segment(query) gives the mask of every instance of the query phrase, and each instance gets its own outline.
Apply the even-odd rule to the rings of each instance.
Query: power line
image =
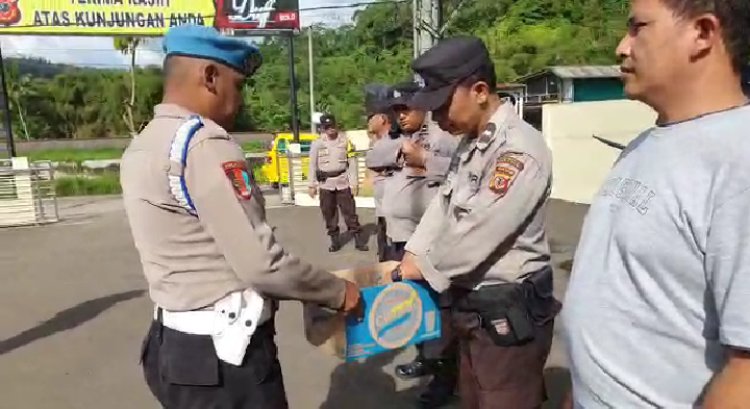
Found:
[[[365,6],[383,4],[400,4],[409,2],[412,0],[385,0],[381,1],[364,2],[341,5],[318,6],[305,8],[300,8],[299,11],[305,11],[328,10],[332,9],[355,8]]]

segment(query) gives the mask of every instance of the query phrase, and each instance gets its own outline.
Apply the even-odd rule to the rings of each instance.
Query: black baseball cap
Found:
[[[478,38],[469,36],[462,36],[442,40],[422,55],[412,62],[411,68],[424,80],[424,87],[414,95],[409,104],[414,108],[429,111],[434,111],[447,103],[457,85],[463,80],[469,77],[485,67],[491,67],[494,71],[494,64],[491,59],[488,50],[483,41]]]
[[[326,113],[326,114],[321,115],[320,120],[320,127],[324,129],[334,127],[336,126],[336,121],[335,117],[331,114]]]
[[[419,84],[413,81],[407,81],[394,85],[391,89],[391,98],[388,104],[390,108],[398,106],[406,106],[412,109],[411,102],[416,93],[420,91],[421,87]]]

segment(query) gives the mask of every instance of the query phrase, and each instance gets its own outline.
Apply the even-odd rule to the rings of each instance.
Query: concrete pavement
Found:
[[[60,208],[63,221],[50,226],[0,229],[0,408],[19,409],[158,408],[142,379],[138,362],[140,343],[148,325],[152,307],[148,300],[137,254],[132,244],[121,202],[118,196],[61,200]],[[419,388],[419,384],[403,382],[392,377],[393,367],[413,358],[413,349],[384,354],[362,363],[346,364],[318,352],[304,341],[299,303],[285,302],[278,317],[278,343],[291,409],[410,408]],[[269,210],[269,218],[286,248],[324,268],[336,269],[374,262],[375,241],[371,238],[371,253],[356,252],[351,242],[340,254],[328,255],[322,219],[316,208],[278,207]],[[556,266],[565,266],[572,256],[585,207],[554,201],[550,207],[550,234]],[[568,382],[562,345],[556,340],[548,365],[552,399],[556,401]],[[568,271],[556,268],[557,293],[561,296],[567,284]],[[373,215],[370,209],[360,209],[361,221],[372,229]],[[268,202],[273,208],[275,200],[271,195]]]

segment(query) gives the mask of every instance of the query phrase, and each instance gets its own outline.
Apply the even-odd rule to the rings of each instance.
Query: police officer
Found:
[[[375,208],[377,223],[377,240],[378,260],[382,262],[388,260],[388,242],[386,232],[387,226],[385,217],[383,213],[383,198],[386,180],[394,174],[401,166],[395,153],[391,156],[379,154],[382,150],[398,152],[400,148],[399,135],[393,136],[393,121],[387,113],[382,109],[373,111],[368,120],[368,132],[372,140],[372,148],[366,153],[366,165],[374,174],[373,181]]]
[[[501,408],[528,409],[540,407],[545,399],[543,370],[552,342],[554,317],[561,307],[553,297],[549,247],[545,232],[545,207],[551,188],[551,155],[540,133],[519,118],[510,104],[503,103],[495,91],[496,78],[493,63],[483,42],[474,37],[459,37],[442,41],[412,63],[412,68],[425,80],[425,86],[412,100],[412,105],[432,112],[440,127],[455,135],[464,134],[452,163],[447,180],[406,246],[407,254],[393,275],[394,279],[425,280],[434,290],[451,295],[451,320],[460,344],[459,385],[462,407],[484,409]]]
[[[389,222],[388,233],[396,254],[395,260],[400,260],[403,255],[405,245],[413,233],[427,207],[447,175],[450,163],[457,146],[456,138],[439,128],[434,122],[427,120],[427,113],[412,106],[410,100],[419,88],[416,83],[408,82],[394,86],[394,97],[389,104],[399,121],[402,137],[397,155],[403,166],[403,171],[397,173],[385,186],[384,199],[385,213]]]
[[[145,377],[151,391],[164,408],[228,408],[269,409],[288,408],[274,338],[275,299],[296,299],[350,312],[360,301],[357,286],[301,261],[283,250],[266,220],[263,196],[246,165],[242,150],[227,132],[241,107],[243,83],[262,65],[258,49],[242,41],[221,36],[214,28],[188,25],[170,29],[164,40],[165,60],[165,83],[163,103],[155,107],[154,117],[139,136],[135,138],[122,158],[121,177],[125,209],[155,307],[154,320],[145,339],[141,355]]]
[[[389,102],[389,109],[398,120],[402,135],[396,147],[380,153],[384,159],[396,160],[404,167],[385,182],[386,211],[388,223],[392,260],[401,260],[407,240],[411,237],[428,205],[445,179],[453,155],[457,146],[457,140],[428,119],[428,113],[411,105],[411,99],[419,89],[419,85],[413,82],[405,82],[393,86],[394,96]],[[430,408],[438,407],[448,402],[453,395],[455,384],[455,343],[449,328],[445,327],[443,338],[417,345],[418,354],[413,362],[396,366],[396,375],[405,380],[435,374],[426,391],[420,397],[420,406]],[[447,308],[447,299],[443,299],[443,306]]]
[[[313,142],[310,149],[309,174],[309,195],[314,198],[320,190],[320,206],[326,225],[327,232],[331,241],[329,252],[337,252],[341,247],[340,233],[337,208],[340,210],[349,231],[354,235],[356,248],[361,251],[368,251],[367,239],[362,230],[358,219],[353,192],[358,189],[358,180],[356,160],[353,156],[353,146],[347,137],[339,133],[335,117],[330,114],[323,114],[320,120],[320,127],[323,133],[320,137]]]

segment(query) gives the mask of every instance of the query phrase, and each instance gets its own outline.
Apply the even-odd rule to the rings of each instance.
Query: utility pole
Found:
[[[2,76],[1,80],[2,94],[2,109],[4,112],[4,128],[6,140],[8,157],[12,158],[16,156],[16,152],[12,130],[11,112],[9,104],[9,99],[6,75],[2,53],[2,49],[0,47],[0,75]]]
[[[294,140],[294,143],[299,143],[299,111],[297,101],[297,80],[295,70],[294,34],[291,30],[288,34],[289,65],[291,96],[290,100],[291,118],[291,128]]]
[[[314,134],[316,133],[315,121],[315,109],[314,86],[314,78],[313,55],[313,25],[308,26],[308,54],[309,76],[310,119],[310,125],[311,133]]]
[[[441,7],[440,0],[413,0],[412,6],[414,31],[414,54],[415,58],[431,48],[439,40],[441,24]]]

